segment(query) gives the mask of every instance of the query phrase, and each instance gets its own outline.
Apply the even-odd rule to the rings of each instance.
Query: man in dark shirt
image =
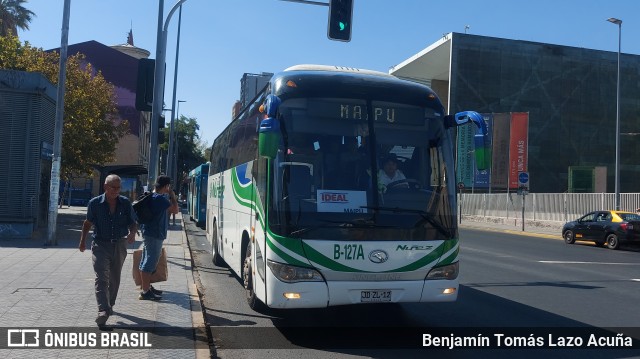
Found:
[[[89,231],[93,226],[92,238],[93,242],[91,246],[93,267],[96,276],[95,281],[95,293],[98,306],[98,315],[96,322],[100,328],[105,325],[109,316],[113,313],[113,307],[115,303],[119,287],[122,269],[127,253],[127,243],[134,244],[137,227],[135,213],[128,198],[120,195],[121,181],[120,177],[116,175],[108,175],[105,180],[103,194],[91,199],[87,207],[87,215],[82,227],[81,237],[79,245],[79,251],[84,252],[86,248],[86,238]]]

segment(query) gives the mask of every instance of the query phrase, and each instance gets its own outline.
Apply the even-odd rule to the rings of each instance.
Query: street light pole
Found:
[[[177,186],[179,180],[180,180],[177,169],[178,167],[178,134],[177,127],[176,129],[174,137],[174,148],[173,157],[174,155],[173,163],[174,167],[173,168],[173,172],[175,176],[175,182]],[[185,100],[178,100],[177,103],[176,120],[179,121],[180,115],[179,109],[180,103],[188,102]],[[177,122],[176,125],[177,126]]]
[[[167,160],[167,173],[172,180],[176,183],[177,176],[174,170],[174,160],[175,156],[174,154],[175,122],[177,118],[177,112],[172,112],[170,124],[169,141],[169,146]],[[172,101],[172,108],[176,108],[177,81],[178,75],[178,71],[179,55],[181,23],[182,6],[179,6],[179,12],[177,34],[176,52],[175,59],[173,90]]]
[[[616,95],[616,128],[615,135],[616,136],[615,149],[615,209],[620,211],[620,65],[621,43],[621,30],[622,20],[615,18],[610,18],[606,20],[617,25],[619,29],[617,63],[617,79],[616,84],[617,88]]]
[[[164,97],[163,99],[165,76],[166,72],[165,68],[167,36],[167,30],[169,22],[173,14],[186,0],[178,0],[169,13],[164,23],[164,27],[161,26],[162,23],[164,0],[159,0],[158,32],[157,35],[156,60],[154,78],[153,100],[151,120],[150,153],[149,164],[148,185],[151,189],[157,177],[158,157],[158,126],[159,116],[162,110]]]

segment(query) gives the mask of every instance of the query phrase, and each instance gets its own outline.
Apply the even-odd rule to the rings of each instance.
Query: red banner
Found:
[[[529,113],[511,113],[510,137],[509,152],[509,188],[514,189],[518,189],[518,173],[528,171],[528,127]]]
[[[492,187],[498,189],[507,189],[507,185],[509,181],[509,165],[510,125],[511,117],[510,113],[498,113],[493,115],[492,162],[491,177]]]

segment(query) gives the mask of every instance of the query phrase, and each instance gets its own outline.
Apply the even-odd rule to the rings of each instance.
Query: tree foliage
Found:
[[[174,128],[176,132],[177,154],[177,173],[180,179],[195,167],[207,161],[204,154],[204,147],[207,145],[202,142],[198,133],[200,127],[195,118],[190,118],[182,115],[174,122]],[[166,139],[164,143],[159,146],[165,153],[168,151],[170,131],[169,126],[163,129]],[[166,162],[161,165],[166,167]]]
[[[0,36],[6,36],[10,34],[17,35],[17,28],[24,30],[30,29],[28,25],[32,18],[35,14],[22,5],[28,1],[24,0],[0,0]]]
[[[106,81],[100,72],[96,71],[86,60],[84,55],[78,54],[67,57],[64,108],[64,123],[61,157],[61,177],[67,179],[77,175],[90,175],[93,170],[92,164],[102,165],[114,161],[116,143],[130,130],[127,121],[118,121],[113,85]],[[58,84],[59,56],[58,52],[46,52],[38,48],[34,48],[26,41],[23,45],[15,35],[0,37],[0,69],[5,69],[41,73],[54,85]]]

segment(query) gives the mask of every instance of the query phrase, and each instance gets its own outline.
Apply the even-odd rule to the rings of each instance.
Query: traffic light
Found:
[[[328,35],[329,39],[348,42],[351,38],[352,23],[353,3],[354,0],[330,0],[329,6]]]
[[[136,99],[135,106],[137,111],[152,111],[154,81],[155,61],[154,59],[146,59],[144,58],[139,60],[138,65],[138,69],[136,89]]]
[[[165,116],[161,114],[160,116],[159,114],[158,129],[158,138],[157,143],[160,144],[164,143],[166,139],[165,136]]]

